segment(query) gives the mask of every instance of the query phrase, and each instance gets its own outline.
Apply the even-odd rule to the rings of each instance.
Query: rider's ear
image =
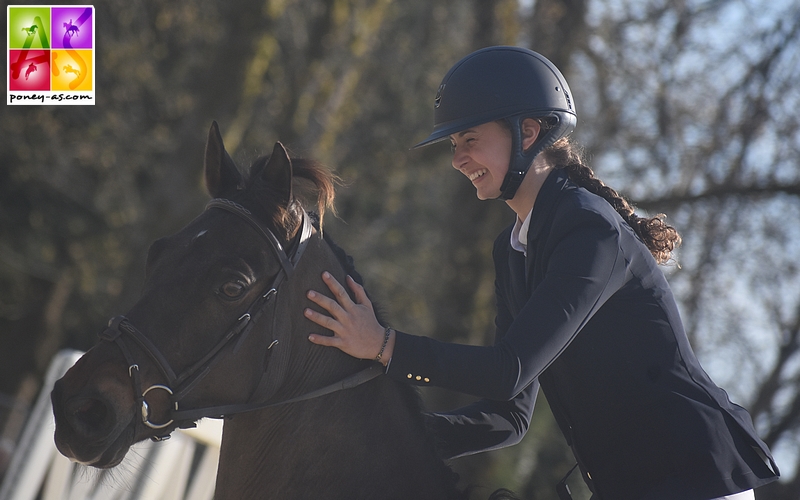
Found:
[[[532,118],[525,118],[521,123],[520,127],[521,131],[522,149],[526,150],[532,146],[536,141],[541,131],[541,125],[539,121]]]
[[[225,149],[221,135],[216,121],[213,121],[209,132],[205,150],[204,168],[205,174],[205,182],[208,193],[213,197],[221,197],[226,193],[238,189],[242,186],[242,178],[235,164]]]
[[[280,142],[276,142],[268,162],[258,174],[266,185],[277,194],[279,205],[288,206],[291,201],[292,195],[292,165],[288,154],[285,148]]]

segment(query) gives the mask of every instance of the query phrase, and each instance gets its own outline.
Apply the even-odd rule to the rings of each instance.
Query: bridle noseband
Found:
[[[306,212],[302,211],[303,224],[298,242],[291,255],[287,253],[273,232],[258,221],[249,210],[239,204],[227,199],[217,198],[207,203],[206,210],[214,208],[227,211],[244,220],[266,240],[281,265],[281,269],[265,293],[259,295],[220,340],[206,355],[179,374],[175,373],[167,359],[153,343],[124,316],[116,316],[109,321],[108,327],[99,334],[102,340],[113,342],[119,347],[127,363],[137,405],[141,410],[141,422],[150,429],[160,430],[168,427],[177,421],[192,422],[204,417],[218,417],[309,399],[340,390],[357,386],[383,373],[383,369],[376,364],[336,383],[288,400],[276,402],[259,401],[251,403],[183,410],[179,409],[179,403],[209,372],[212,366],[220,359],[219,354],[232,341],[238,338],[234,353],[264,313],[267,304],[276,296],[283,281],[290,279],[307,246],[314,229]],[[126,337],[132,339],[158,367],[167,384],[155,384],[142,391],[140,369],[125,341]],[[162,423],[155,423],[150,420],[150,408],[145,398],[149,392],[161,390],[167,393],[172,404],[169,421]],[[267,382],[263,377],[254,394],[259,396]],[[167,439],[168,435],[150,438],[157,441]],[[266,349],[270,349],[279,342],[273,340]]]

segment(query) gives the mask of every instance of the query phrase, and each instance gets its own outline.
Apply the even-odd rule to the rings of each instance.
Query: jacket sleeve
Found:
[[[439,457],[445,460],[502,448],[519,443],[528,429],[539,387],[538,381],[534,381],[514,398],[508,401],[496,401],[484,399],[453,411],[426,414],[426,423],[435,436]]]
[[[426,414],[426,422],[436,438],[437,450],[441,458],[446,460],[515,445],[521,441],[529,426],[539,388],[538,380],[535,380],[512,400],[502,401],[483,399],[452,411]],[[497,314],[495,318],[496,330],[495,343],[504,336],[513,320],[501,287],[496,283]]]
[[[620,245],[619,222],[589,208],[563,207],[555,214],[550,235],[541,235],[547,238],[544,277],[503,336],[494,346],[476,346],[446,343],[429,338],[397,332],[392,362],[388,371],[389,376],[419,385],[433,385],[497,401],[509,401],[531,384],[571,342],[575,336],[607,299],[623,285],[626,273],[626,265]]]

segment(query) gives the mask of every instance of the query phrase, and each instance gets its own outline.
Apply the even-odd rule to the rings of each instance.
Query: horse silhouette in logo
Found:
[[[30,27],[23,27],[21,30],[26,32],[28,36],[32,36],[35,35],[37,29],[37,25],[35,24]]]
[[[69,64],[67,64],[67,65],[63,67],[64,72],[67,73],[72,73],[76,75],[76,77],[80,77],[80,72],[78,69],[74,68]]]
[[[31,63],[26,71],[25,75],[25,79],[28,80],[30,74],[38,70],[35,64],[33,63]]]
[[[63,25],[64,29],[65,27],[65,32],[70,38],[74,35],[78,34],[80,30],[78,26],[73,24],[72,25],[72,20],[71,18],[69,22],[64,22]]]

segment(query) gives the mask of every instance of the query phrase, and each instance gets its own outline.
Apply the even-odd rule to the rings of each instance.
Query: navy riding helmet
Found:
[[[508,122],[512,135],[512,153],[508,172],[501,187],[500,200],[512,199],[536,155],[573,131],[578,122],[573,97],[565,79],[556,66],[543,56],[525,48],[505,46],[485,48],[469,54],[453,66],[444,77],[434,100],[434,130],[426,139],[413,147],[418,148],[444,140],[450,135],[487,122],[503,119]],[[521,146],[521,123],[526,118],[538,118],[543,125],[542,131],[534,144],[524,152]]]

